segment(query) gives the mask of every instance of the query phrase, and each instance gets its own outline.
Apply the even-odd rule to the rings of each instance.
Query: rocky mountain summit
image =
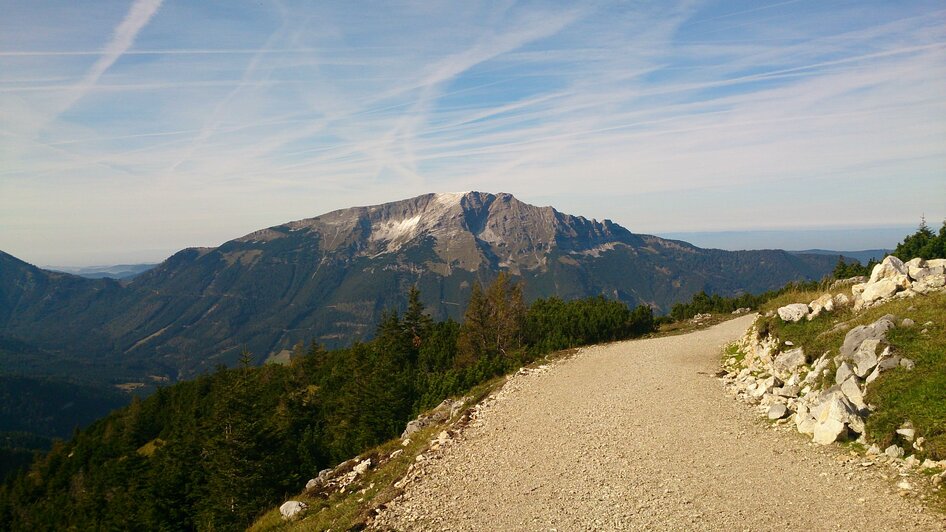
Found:
[[[647,304],[660,312],[702,290],[723,295],[771,290],[793,280],[816,279],[830,271],[837,258],[772,250],[733,252],[698,248],[687,243],[634,233],[608,220],[600,222],[521,202],[509,194],[468,193],[429,194],[381,205],[345,209],[256,231],[215,248],[187,248],[129,282],[87,279],[42,270],[0,253],[0,335],[25,346],[13,363],[34,372],[85,371],[89,364],[106,368],[109,380],[183,379],[221,364],[234,365],[245,345],[258,362],[284,359],[296,343],[316,341],[331,347],[370,337],[383,310],[403,306],[408,287],[419,286],[424,304],[436,319],[460,318],[474,282],[487,282],[503,270],[524,282],[526,299],[553,296],[569,299],[600,294],[632,305]]]

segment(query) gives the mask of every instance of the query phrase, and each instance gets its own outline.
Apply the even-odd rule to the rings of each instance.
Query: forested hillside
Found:
[[[650,308],[631,310],[621,302],[595,298],[567,302],[552,298],[525,305],[521,287],[502,274],[488,289],[475,285],[463,322],[433,321],[424,311],[418,290],[411,290],[406,313],[386,312],[374,340],[338,350],[297,346],[289,365],[250,366],[251,355],[244,351],[240,368],[226,369],[162,389],[102,419],[34,463],[29,472],[0,488],[0,529],[24,530],[99,529],[227,530],[244,528],[262,511],[296,490],[314,473],[397,435],[416,413],[485,380],[518,367],[551,350],[641,335],[654,329]]]
[[[313,339],[329,347],[343,347],[372,336],[385,308],[401,307],[406,289],[419,286],[429,313],[438,320],[460,319],[474,283],[491,281],[501,270],[525,282],[525,301],[554,297],[571,300],[602,294],[633,307],[645,304],[659,313],[703,290],[723,297],[775,289],[790,281],[821,279],[835,263],[831,256],[791,254],[780,250],[728,251],[699,248],[683,242],[636,234],[608,220],[596,221],[521,202],[511,195],[471,192],[459,194],[429,194],[380,205],[345,209],[256,231],[213,248],[187,248],[131,280],[89,279],[43,270],[0,252],[0,335],[29,346],[23,354],[10,360],[10,366],[22,374],[64,377],[82,375],[86,382],[110,385],[135,382],[150,390],[158,380],[181,381],[212,370],[219,364],[236,365],[243,345],[251,352],[254,365],[276,357],[285,357],[296,343]]]

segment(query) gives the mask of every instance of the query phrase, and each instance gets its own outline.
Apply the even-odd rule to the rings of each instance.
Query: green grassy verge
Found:
[[[930,295],[892,301],[855,315],[849,308],[823,314],[814,320],[795,323],[785,323],[776,316],[761,319],[760,328],[784,341],[791,341],[794,345],[803,347],[810,361],[827,351],[837,354],[847,331],[856,326],[870,324],[886,314],[896,315],[898,327],[888,332],[887,340],[895,352],[914,361],[916,365],[912,371],[899,368],[884,373],[868,387],[867,401],[877,408],[867,419],[868,437],[882,447],[892,444],[895,430],[907,419],[913,422],[918,437],[926,439],[925,450],[917,455],[937,460],[946,459],[946,292],[941,291]],[[811,292],[798,294],[793,298],[786,295],[770,302],[763,308],[763,312],[791,303],[815,300],[821,293]],[[904,318],[911,318],[916,324],[908,328],[898,326]]]

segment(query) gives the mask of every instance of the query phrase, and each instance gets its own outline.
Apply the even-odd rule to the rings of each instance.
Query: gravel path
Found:
[[[866,459],[853,457],[841,447],[814,447],[798,434],[769,429],[751,409],[728,396],[713,375],[719,368],[720,347],[742,335],[754,318],[747,316],[687,335],[618,343],[583,349],[580,354],[545,371],[513,378],[460,436],[419,464],[419,478],[405,486],[405,491],[373,522],[376,528],[410,530],[946,530],[946,519],[922,508],[916,499],[899,497],[893,480],[882,478],[896,473],[882,466],[862,466]]]

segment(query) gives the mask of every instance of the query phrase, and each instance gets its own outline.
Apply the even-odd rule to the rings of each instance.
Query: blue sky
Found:
[[[345,207],[391,201],[431,191],[507,191],[526,201],[589,217],[611,219],[636,232],[659,233],[778,230],[790,235],[784,247],[849,247],[837,230],[916,225],[923,214],[937,227],[946,214],[946,6],[941,1],[607,2],[195,2],[139,0],[131,2],[0,1],[0,249],[34,263],[75,265],[159,260],[187,245],[215,245],[253,230]],[[856,247],[891,247],[894,243],[880,230],[875,240],[863,238]]]

